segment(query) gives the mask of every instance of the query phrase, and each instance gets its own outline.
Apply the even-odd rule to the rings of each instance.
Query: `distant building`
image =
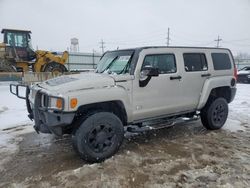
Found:
[[[65,65],[66,67],[69,71],[82,71],[91,69],[95,69],[101,57],[101,54],[95,53],[87,53],[73,52],[69,52],[69,58]],[[61,55],[62,55],[62,52],[59,52],[56,54]]]

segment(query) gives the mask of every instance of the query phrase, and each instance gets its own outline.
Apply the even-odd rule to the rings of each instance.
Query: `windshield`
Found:
[[[103,56],[98,64],[96,71],[98,73],[118,74],[123,74],[128,73],[130,68],[130,64],[132,57],[134,51],[130,50],[131,51],[124,51],[108,52]]]
[[[8,45],[15,47],[13,46],[18,47],[27,47],[28,43],[27,45],[27,35],[28,34],[24,33],[8,32],[7,35],[7,44],[10,44]]]

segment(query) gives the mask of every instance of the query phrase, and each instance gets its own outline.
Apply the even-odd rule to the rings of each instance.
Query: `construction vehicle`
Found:
[[[27,72],[31,71],[34,72],[51,72],[56,74],[66,72],[67,70],[64,64],[68,59],[69,55],[67,51],[63,52],[63,56],[60,56],[55,53],[40,50],[34,51],[31,44],[31,31],[25,30],[2,29],[1,33],[3,33],[3,43],[0,43],[0,72]]]

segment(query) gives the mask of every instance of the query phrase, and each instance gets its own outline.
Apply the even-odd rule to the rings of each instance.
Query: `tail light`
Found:
[[[235,65],[234,66],[234,76],[237,82],[238,77],[237,73],[237,69]]]

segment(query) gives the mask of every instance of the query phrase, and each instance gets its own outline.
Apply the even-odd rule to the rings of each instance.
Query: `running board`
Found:
[[[134,133],[139,133],[151,130],[155,130],[165,128],[175,126],[173,125],[184,123],[198,120],[200,118],[196,115],[191,118],[179,117],[181,118],[173,119],[165,119],[157,120],[146,122],[139,124],[132,124],[125,127],[125,131],[127,132]]]

